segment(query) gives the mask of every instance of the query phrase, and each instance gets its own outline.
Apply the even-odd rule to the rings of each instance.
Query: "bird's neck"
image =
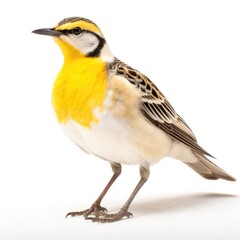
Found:
[[[52,101],[57,118],[60,123],[66,123],[70,118],[85,127],[90,127],[92,123],[97,123],[98,119],[96,115],[96,111],[102,111],[103,104],[107,85],[107,75],[106,64],[99,58],[90,58],[82,56],[72,55],[69,57],[65,56],[65,60],[63,66],[56,79],[54,85],[52,95]]]

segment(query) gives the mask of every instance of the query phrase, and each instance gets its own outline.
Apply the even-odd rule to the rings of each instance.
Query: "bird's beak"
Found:
[[[42,29],[38,29],[31,32],[33,33],[43,35],[55,37],[61,37],[59,36],[63,34],[63,33],[52,28],[44,28]]]

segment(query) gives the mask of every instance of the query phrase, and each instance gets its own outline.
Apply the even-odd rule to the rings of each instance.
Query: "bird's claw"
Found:
[[[100,213],[104,213],[107,212],[107,209],[103,207],[102,207],[98,204],[93,204],[90,208],[83,211],[73,212],[69,212],[66,216],[66,218],[70,216],[73,217],[78,216],[82,216],[86,219],[88,219],[88,216],[91,215],[96,215]]]
[[[87,217],[86,220],[92,220],[94,222],[104,223],[108,223],[118,221],[126,217],[128,218],[133,217],[133,214],[127,211],[121,210],[118,213],[110,214],[103,212],[94,212],[91,214],[92,216]]]

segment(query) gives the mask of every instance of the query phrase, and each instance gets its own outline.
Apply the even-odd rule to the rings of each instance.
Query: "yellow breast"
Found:
[[[107,82],[107,77],[106,64],[98,58],[90,58],[82,56],[83,55],[75,54],[77,55],[65,56],[65,60],[63,66],[56,79],[54,85],[52,95],[52,101],[57,118],[60,123],[66,123],[68,120],[70,118],[82,125],[86,127],[90,127],[91,123],[97,123],[98,121],[97,117],[95,116],[94,111],[98,109],[101,111],[103,104],[106,90]]]

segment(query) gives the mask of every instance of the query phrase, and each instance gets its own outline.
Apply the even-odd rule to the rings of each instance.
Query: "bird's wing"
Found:
[[[146,119],[154,125],[164,131],[168,134],[174,139],[179,141],[183,143],[197,152],[202,155],[207,155],[212,157],[208,152],[198,145],[196,138],[191,130],[187,125],[183,119],[177,114],[171,105],[166,98],[152,82],[144,75],[117,59],[113,63],[109,65],[109,69],[113,71],[116,74],[122,76],[126,79],[132,84],[136,86],[141,92],[141,110]]]

